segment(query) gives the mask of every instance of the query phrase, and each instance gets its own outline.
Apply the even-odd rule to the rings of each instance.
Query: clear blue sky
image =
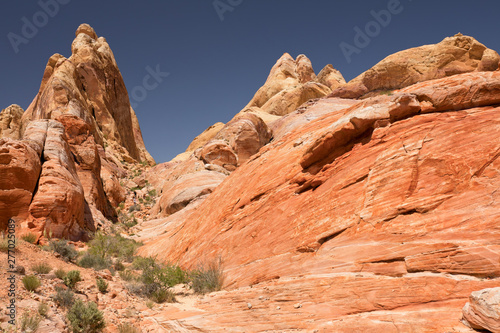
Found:
[[[1,57],[0,94],[0,110],[15,102],[25,109],[37,93],[47,60],[54,52],[69,57],[75,30],[80,23],[90,23],[99,36],[105,36],[113,51],[129,91],[141,85],[148,66],[154,68],[159,64],[161,71],[171,73],[136,107],[146,146],[157,162],[167,161],[184,150],[195,136],[217,121],[227,122],[246,105],[256,91],[265,81],[272,66],[285,51],[295,57],[302,53],[310,58],[317,74],[328,62],[341,71],[348,81],[372,66],[386,56],[403,49],[437,42],[458,32],[473,36],[488,47],[500,50],[499,20],[500,4],[497,0],[455,1],[401,0],[396,14],[391,14],[391,22],[378,31],[373,27],[371,42],[359,49],[359,54],[353,54],[349,64],[338,45],[343,42],[354,45],[355,27],[365,28],[368,23],[374,20],[371,11],[377,12],[395,4],[395,0],[348,1],[344,0],[217,0],[233,10],[222,12],[223,22],[214,6],[214,0],[152,0],[148,1],[62,0],[58,13],[52,16],[40,14],[42,8],[37,1],[3,0],[0,22]],[[36,20],[40,26],[36,34],[18,46],[19,52],[15,53],[7,34],[12,32],[22,37],[23,18],[32,23]],[[41,0],[48,3],[57,0]]]

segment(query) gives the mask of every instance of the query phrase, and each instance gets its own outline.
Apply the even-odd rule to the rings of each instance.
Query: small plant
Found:
[[[118,261],[113,265],[114,269],[114,270],[119,271],[119,272],[125,270],[125,266],[124,265],[121,261]]]
[[[41,316],[46,318],[48,314],[49,308],[49,306],[45,303],[40,303],[38,307],[38,312]]]
[[[70,308],[73,304],[75,302],[75,298],[74,294],[71,290],[67,290],[60,288],[56,288],[56,295],[53,296],[54,301],[60,306],[66,308]]]
[[[97,305],[93,302],[85,303],[80,300],[77,300],[70,309],[67,314],[67,318],[71,324],[72,329],[74,333],[94,333],[101,332],[105,328],[105,324],[104,317],[102,312],[98,310]]]
[[[0,237],[0,252],[2,252],[7,253],[9,249],[9,243],[7,238],[6,237],[2,237],[1,239]]]
[[[175,294],[169,289],[164,287],[161,287],[154,291],[150,294],[150,299],[157,303],[166,303],[164,302],[172,303],[176,302]]]
[[[72,289],[76,286],[76,283],[82,281],[80,274],[80,271],[76,270],[70,270],[63,279],[65,285]]]
[[[379,92],[380,95],[384,95],[391,96],[393,95],[393,91],[391,90],[383,90]]]
[[[129,213],[131,213],[135,211],[139,211],[141,210],[141,206],[139,204],[135,204],[129,207]]]
[[[203,294],[210,292],[217,291],[221,290],[223,283],[223,271],[221,265],[221,260],[211,262],[205,267],[201,266],[196,270],[191,273],[192,288],[196,293]]]
[[[148,308],[151,309],[154,307],[154,302],[151,301],[151,300],[147,300],[149,301],[145,301],[147,302],[145,303]]]
[[[63,280],[66,275],[66,271],[64,269],[60,268],[58,269],[54,272],[54,273],[57,278]]]
[[[31,292],[35,291],[41,284],[40,280],[34,275],[28,275],[24,277],[23,276],[22,282],[26,290],[27,290]]]
[[[157,263],[156,264],[156,259],[152,257],[143,257],[137,256],[134,260],[132,264],[132,267],[137,270],[142,270],[150,268],[159,267]]]
[[[110,264],[109,260],[98,255],[89,253],[85,253],[82,258],[78,261],[78,265],[85,268],[93,268],[97,270],[102,270],[107,268],[111,265]]]
[[[122,280],[129,282],[135,279],[136,277],[134,273],[128,270],[123,270],[125,271],[120,271],[119,274]]]
[[[22,317],[21,318],[21,325],[20,323],[21,328],[21,332],[31,332],[33,333],[37,331],[39,327],[41,321],[41,317],[38,315],[28,315],[28,313],[24,313]]]
[[[129,323],[123,323],[125,324],[120,324],[118,327],[118,332],[121,333],[138,333],[142,332],[140,330]]]
[[[73,261],[78,257],[78,253],[74,246],[69,244],[68,244],[66,240],[54,240],[49,242],[49,248],[53,251],[61,255],[65,260],[69,261]]]
[[[21,239],[29,243],[34,244],[35,244],[37,240],[37,236],[36,235],[32,233],[27,233],[29,234],[23,234],[25,235],[21,236]]]
[[[40,263],[31,267],[31,269],[35,272],[39,274],[48,274],[52,269],[52,268],[49,264],[45,263]]]
[[[107,292],[108,284],[105,280],[99,277],[96,280],[96,284],[98,289],[101,293],[105,293]]]

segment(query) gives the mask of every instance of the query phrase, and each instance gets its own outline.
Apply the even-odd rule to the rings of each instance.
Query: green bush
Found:
[[[118,327],[118,332],[121,333],[141,333],[141,331],[139,329],[128,323],[123,323],[125,324],[120,324]]]
[[[29,315],[28,313],[24,313],[22,317],[21,318],[21,325],[20,323],[21,332],[31,332],[33,333],[37,331],[39,327],[41,321],[41,317],[38,315]]]
[[[70,270],[63,279],[65,285],[72,289],[76,286],[76,283],[82,281],[80,274],[80,271],[76,270]]]
[[[166,303],[164,302],[172,303],[176,302],[175,295],[170,289],[162,287],[154,291],[149,295],[150,299],[157,303]]]
[[[119,272],[125,270],[125,266],[124,265],[121,261],[117,261],[113,266],[114,270],[119,271]]]
[[[192,288],[196,293],[203,294],[210,292],[217,291],[221,290],[223,283],[223,271],[221,265],[221,260],[209,263],[206,267],[202,266],[197,269],[191,273]]]
[[[39,304],[38,308],[38,312],[41,316],[46,317],[47,317],[49,309],[49,306],[47,304],[42,302],[42,303]]]
[[[176,284],[185,283],[188,281],[188,274],[176,265],[169,264],[163,267],[151,267],[143,269],[142,278],[143,282],[148,285],[148,284],[157,283],[163,287],[172,287],[176,285]]]
[[[104,259],[109,256],[117,258],[121,258],[128,261],[131,261],[137,249],[141,244],[133,240],[125,238],[119,235],[105,235],[99,231],[95,236],[93,240],[89,244],[89,248],[88,252],[94,255],[99,256]]]
[[[24,277],[23,276],[22,282],[26,290],[31,291],[35,291],[41,284],[40,280],[34,275],[28,275]]]
[[[85,268],[93,268],[97,270],[102,270],[110,267],[110,263],[109,259],[101,257],[101,256],[87,252],[83,256],[78,262],[78,265]]]
[[[132,267],[137,270],[142,270],[146,269],[159,267],[157,263],[156,264],[156,259],[152,257],[136,257],[132,263]]]
[[[120,277],[125,281],[129,282],[135,279],[136,279],[136,275],[132,272],[129,270],[126,270],[119,272]]]
[[[62,280],[63,280],[66,275],[66,271],[63,269],[62,268],[58,268],[54,273],[56,277]]]
[[[29,243],[34,244],[35,244],[37,240],[37,236],[32,233],[27,233],[29,234],[23,234],[25,235],[21,236],[21,239]]]
[[[32,266],[31,269],[35,272],[39,274],[48,274],[52,269],[52,268],[49,264],[45,263],[40,263]]]
[[[56,287],[56,295],[53,296],[54,302],[55,302],[60,306],[65,308],[69,308],[73,305],[75,301],[75,297],[73,292],[69,289],[67,290],[60,288]]]
[[[96,304],[92,302],[87,303],[83,303],[81,300],[77,300],[70,309],[67,314],[67,318],[71,324],[72,329],[74,333],[94,333],[101,332],[105,327],[105,323],[103,313],[99,311]]]
[[[105,280],[99,277],[96,280],[96,285],[98,289],[101,293],[105,293],[107,292],[108,284]]]
[[[49,248],[53,251],[61,255],[65,260],[69,261],[73,261],[78,257],[78,253],[74,246],[69,244],[68,244],[66,240],[54,240],[49,242]]]
[[[136,204],[129,207],[129,213],[131,213],[135,211],[140,211],[141,209],[140,205],[138,204]]]

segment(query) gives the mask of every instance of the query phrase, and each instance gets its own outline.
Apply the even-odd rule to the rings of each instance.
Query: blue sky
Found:
[[[436,43],[459,32],[474,37],[487,46],[498,51],[500,47],[498,12],[500,5],[499,1],[375,0],[368,1],[326,0],[166,0],[161,1],[49,0],[33,1],[3,0],[0,22],[0,109],[15,103],[26,109],[37,93],[47,60],[54,52],[69,57],[75,30],[80,23],[89,23],[99,35],[106,38],[112,49],[129,91],[141,86],[148,67],[170,73],[159,85],[134,107],[138,115],[146,146],[157,162],[165,162],[184,150],[195,136],[217,121],[227,122],[246,105],[260,86],[264,83],[271,68],[279,57],[286,51],[293,56],[304,54],[310,58],[317,74],[326,64],[332,63],[349,80],[366,70],[388,55],[401,50],[420,45]],[[340,48],[341,43],[354,44],[356,26],[363,31],[369,25],[371,39],[347,59]],[[23,37],[23,25],[36,22],[40,27],[15,50],[9,38],[9,33]],[[370,23],[375,21],[373,13],[392,10],[389,23],[386,15],[384,25]],[[58,11],[51,16],[41,14],[43,4],[49,4],[58,1]]]

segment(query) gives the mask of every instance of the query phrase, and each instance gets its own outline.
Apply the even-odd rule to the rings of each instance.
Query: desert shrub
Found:
[[[118,326],[118,332],[121,333],[138,333],[142,332],[137,328],[129,323],[123,323]]]
[[[53,251],[61,255],[65,260],[69,261],[73,261],[78,257],[78,253],[74,246],[70,244],[68,244],[66,240],[54,240],[49,242],[49,248]]]
[[[192,287],[195,292],[200,294],[204,294],[210,292],[217,291],[221,290],[223,283],[223,271],[221,266],[221,262],[220,260],[214,261],[191,272],[190,276],[192,283]]]
[[[72,289],[76,286],[76,283],[82,281],[80,274],[80,271],[76,270],[70,270],[63,279],[65,285]]]
[[[102,270],[110,267],[110,263],[109,259],[100,256],[92,253],[86,252],[78,262],[78,265],[85,268],[93,268],[97,270]]]
[[[33,333],[37,331],[39,327],[41,321],[41,317],[37,314],[33,315],[29,315],[28,313],[24,313],[22,317],[21,318],[20,329],[21,327],[21,332],[27,332],[25,333],[31,332]]]
[[[0,234],[0,252],[8,253],[9,249],[9,239],[7,235],[6,236],[3,232],[1,233]],[[15,252],[16,251],[16,247],[12,245],[11,244],[10,250]],[[18,241],[20,241],[16,238],[14,238],[14,244],[18,244]]]
[[[159,267],[157,263],[156,264],[156,259],[152,257],[139,257],[139,256],[133,259],[135,260],[132,262],[132,267],[137,270],[143,270],[151,268]]]
[[[66,290],[61,288],[56,288],[56,293],[53,297],[54,302],[55,302],[60,306],[66,308],[70,308],[73,304],[75,301],[75,297],[74,293],[70,290]]]
[[[37,236],[32,233],[28,233],[21,236],[21,239],[29,243],[34,244],[35,244],[37,240]]]
[[[134,217],[130,218],[132,219],[128,219],[123,222],[123,225],[128,229],[129,229],[137,225],[138,223],[137,219]]]
[[[173,292],[169,289],[164,287],[160,287],[162,288],[159,288],[154,291],[149,295],[150,299],[157,303],[166,303],[164,302],[172,303],[176,302],[175,296]]]
[[[34,275],[28,275],[23,277],[22,282],[26,290],[31,291],[35,291],[41,284],[40,280]]]
[[[132,272],[129,270],[125,270],[120,272],[119,273],[120,277],[125,281],[129,282],[136,279],[137,276]]]
[[[151,300],[147,300],[149,301],[145,301],[147,302],[145,303],[148,308],[151,309],[154,307],[154,302],[151,301]]]
[[[52,269],[52,268],[49,264],[45,263],[40,263],[32,266],[31,269],[35,272],[39,274],[48,274]]]
[[[98,232],[93,240],[89,244],[89,248],[88,253],[96,255],[105,258],[108,256],[119,258],[129,261],[131,261],[137,249],[141,244],[133,240],[125,238],[120,235],[105,235],[102,233]]]
[[[2,237],[1,239],[0,237],[0,252],[2,252],[7,253],[8,251],[9,243],[7,238],[6,237]]]
[[[177,284],[184,283],[188,281],[188,274],[184,271],[177,265],[168,264],[163,267],[148,267],[143,270],[142,277],[142,281],[146,284],[156,283],[163,287],[172,287]]]
[[[54,273],[56,277],[62,280],[63,280],[66,275],[66,271],[63,269],[62,268],[58,268]]]
[[[39,315],[44,316],[42,317],[47,317],[49,309],[49,306],[45,303],[41,302],[38,307],[38,311]]]
[[[118,262],[115,262],[113,266],[114,270],[119,271],[119,272],[125,270],[125,266],[124,265],[121,261],[116,261]]]
[[[105,280],[99,277],[96,280],[96,285],[98,289],[101,293],[103,293],[107,292],[108,284]]]
[[[139,204],[135,204],[129,207],[129,213],[131,213],[135,211],[140,211],[141,209],[140,205]]]
[[[102,312],[98,310],[97,305],[93,302],[85,303],[80,300],[77,300],[70,309],[67,314],[67,318],[71,325],[72,329],[74,333],[94,333],[101,332],[105,328],[105,324],[104,317]]]

